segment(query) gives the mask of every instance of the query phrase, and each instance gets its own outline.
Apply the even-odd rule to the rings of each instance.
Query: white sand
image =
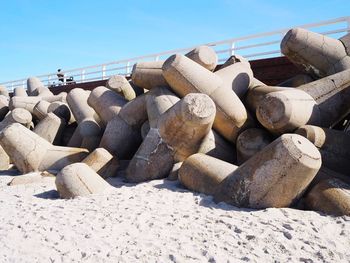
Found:
[[[350,217],[331,217],[312,212],[289,209],[244,210],[223,204],[216,205],[210,197],[189,192],[174,182],[159,180],[137,185],[123,184],[120,179],[114,179],[112,183],[115,187],[110,194],[66,200],[58,199],[53,180],[47,180],[43,183],[27,185],[9,186],[5,185],[14,177],[0,175],[0,262],[240,262],[269,262],[273,261],[284,262],[348,262],[350,258]]]

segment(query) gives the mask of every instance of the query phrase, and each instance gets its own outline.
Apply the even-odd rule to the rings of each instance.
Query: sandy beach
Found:
[[[223,203],[215,204],[210,196],[190,192],[183,188],[177,181],[157,180],[136,185],[124,183],[120,177],[107,180],[112,186],[109,193],[68,200],[58,199],[58,194],[55,189],[54,178],[46,178],[40,183],[11,186],[7,185],[15,176],[2,174],[0,178],[0,246],[0,262],[348,262],[350,255],[350,217],[331,217],[314,212],[291,209],[274,209],[256,210],[240,209]]]

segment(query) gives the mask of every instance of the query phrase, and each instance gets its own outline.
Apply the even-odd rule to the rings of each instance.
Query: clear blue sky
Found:
[[[147,0],[139,1],[69,0],[1,0],[0,29],[0,82],[53,72],[59,68],[68,69],[97,64],[120,59],[142,55],[214,41],[277,29],[305,23],[314,22],[350,15],[350,0],[323,0],[315,1],[297,0],[291,1],[273,0],[269,1],[247,0],[215,0],[185,1],[181,0],[173,1]]]

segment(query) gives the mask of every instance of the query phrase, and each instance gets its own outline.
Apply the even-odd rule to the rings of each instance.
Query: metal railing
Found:
[[[171,55],[177,53],[184,53],[189,51],[199,45],[172,50],[149,55],[136,57],[102,64],[62,71],[61,74],[64,74],[64,78],[60,80],[57,76],[57,72],[37,76],[46,86],[51,87],[70,84],[71,83],[81,83],[107,79],[111,76],[117,74],[126,75],[130,75],[134,63],[142,61],[148,61],[165,59]],[[224,62],[229,57],[237,52],[241,55],[251,60],[255,59],[280,56],[281,55],[279,46],[282,39],[285,34],[290,28],[285,28],[269,32],[261,33],[252,35],[229,39],[221,41],[202,44],[214,48],[219,58],[220,63]],[[337,38],[349,32],[350,32],[350,16],[335,19],[296,26],[297,27],[305,28],[319,33]],[[0,83],[0,85],[5,86],[10,91],[17,87],[21,87],[26,88],[27,77],[23,79],[15,80]],[[72,77],[74,82],[70,81]]]

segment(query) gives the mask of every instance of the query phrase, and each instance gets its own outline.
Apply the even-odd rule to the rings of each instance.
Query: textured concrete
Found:
[[[171,181],[175,181],[178,180],[178,173],[181,166],[183,162],[178,162],[174,164],[166,179]]]
[[[146,95],[141,95],[124,105],[120,111],[118,115],[108,122],[100,143],[100,147],[107,149],[112,155],[116,156],[120,159],[130,159],[134,154],[137,150],[142,141],[141,132],[141,127],[143,123],[147,120],[146,99]]]
[[[168,85],[166,80],[165,79],[162,74],[162,66],[164,62],[165,61],[151,61],[149,62],[139,62],[137,63],[133,66],[131,78],[132,78],[132,82],[136,85],[142,88],[149,90],[156,87],[166,86]]]
[[[39,89],[44,87],[44,84],[36,77],[29,77],[27,80],[27,91],[29,96],[36,96],[40,93],[39,92],[38,88]]]
[[[75,163],[65,167],[57,174],[55,183],[61,198],[69,199],[70,198],[74,198],[80,196],[87,196],[91,194],[102,194],[110,189],[110,185],[91,168],[87,164],[81,163]]]
[[[63,102],[57,101],[49,104],[47,111],[48,113],[52,112],[53,113],[59,117],[63,119],[68,123],[72,123],[75,122],[75,119],[68,105],[69,104],[67,104]]]
[[[275,134],[281,134],[293,131],[299,127],[306,124],[319,125],[321,122],[321,114],[318,106],[315,100],[307,93],[301,90],[295,89],[290,89],[288,90],[278,91],[269,93],[261,100],[257,109],[256,110],[256,114],[257,118],[262,125],[271,132]]]
[[[228,140],[234,143],[239,133],[249,126],[249,116],[243,104],[235,93],[231,90],[224,87],[222,79],[215,74],[209,71],[185,56],[177,54],[170,57],[166,60],[163,66],[163,74],[172,89],[181,97],[185,96],[190,93],[203,93],[209,95],[216,105],[217,112],[213,128]]]
[[[256,154],[238,168],[221,182],[216,191],[214,197],[216,202],[225,202],[240,207],[260,208],[277,207],[287,207],[291,205],[301,196],[313,179],[321,166],[321,155],[315,146],[305,138],[296,134],[284,134]]]
[[[281,52],[291,60],[295,64],[299,65],[308,72],[319,77],[324,77],[350,68],[350,58],[346,52],[346,49],[342,42],[336,39],[300,28],[295,28],[288,31],[281,43]]]
[[[333,215],[340,216],[346,215],[350,217],[350,185],[345,183],[338,179],[333,178],[333,179],[324,180],[320,182],[315,186],[311,190],[307,195],[305,199],[305,204],[307,208],[313,210],[322,212]]]
[[[33,130],[34,134],[35,133],[50,143],[51,143],[55,145],[60,145],[61,143],[61,137],[66,124],[65,120],[60,118],[53,113],[48,113],[47,116],[38,123]]]
[[[34,96],[28,97],[19,96],[15,96],[11,98],[9,104],[9,109],[12,110],[16,108],[22,108],[27,110],[31,113],[33,113],[34,108],[37,103],[42,100],[41,97],[36,97],[38,96],[32,97]]]
[[[237,95],[241,99],[243,99],[247,92],[253,78],[253,73],[250,67],[249,63],[236,61],[238,62],[233,63],[222,68],[214,73],[221,78],[223,82],[222,86],[233,90]]]
[[[350,33],[347,34],[339,39],[342,43],[344,46],[346,50],[347,55],[350,56]]]
[[[116,116],[117,116],[122,107],[127,103],[127,100],[118,94],[111,90],[103,86],[99,86],[94,89],[91,93],[87,101],[89,105],[96,111],[105,125],[110,121]]]
[[[322,165],[337,172],[346,174],[350,172],[350,134],[345,132],[331,129],[323,128],[315,126],[309,125],[304,125],[294,132],[303,136],[313,143],[319,150],[321,154],[322,158]]]
[[[75,147],[81,147],[84,138],[89,137],[95,138],[101,134],[101,127],[99,122],[99,118],[93,108],[90,107],[87,102],[90,93],[81,89],[75,89],[70,91],[67,97],[67,102],[78,124],[78,126],[71,139],[68,144],[68,146]],[[96,144],[94,142],[87,148],[90,150],[95,149],[92,147]]]
[[[116,176],[119,165],[117,158],[113,157],[106,149],[102,148],[97,148],[86,157],[83,161],[81,162],[86,164],[103,178],[107,178],[109,177]]]
[[[295,76],[280,83],[276,86],[285,87],[298,87],[300,86],[311,82],[315,80],[309,75],[307,74],[299,74]]]
[[[266,131],[262,129],[256,128],[252,128],[246,130],[239,135],[237,139],[236,145],[237,153],[237,161],[238,165],[242,164],[250,158],[260,151],[265,147],[272,142],[272,138],[270,134]]]
[[[213,195],[217,189],[218,185],[228,176],[235,171],[238,167],[234,165],[212,157],[199,153],[191,156],[184,161],[178,173],[179,180],[184,186],[190,190],[197,192],[203,193],[209,195]]]
[[[0,96],[0,120],[1,122],[9,111],[9,98],[7,96],[1,95]]]
[[[0,144],[4,149],[19,171],[26,173],[36,171],[59,170],[71,163],[79,162],[80,161],[87,156],[88,152],[86,149],[54,146],[33,132],[18,123],[14,123],[6,127],[0,134]]]
[[[26,91],[23,87],[16,87],[15,89],[14,87],[13,96],[16,97],[27,97],[28,95]]]
[[[234,146],[220,135],[212,129],[203,139],[198,150],[199,153],[202,153],[219,159],[228,162],[232,163],[236,163],[237,158],[236,157],[236,151]]]
[[[119,75],[115,75],[111,77],[110,77],[108,81],[106,83],[106,87],[111,90],[117,93],[122,96],[128,101],[130,101],[136,97],[136,94],[133,88],[129,82],[124,76]]]
[[[186,96],[171,108],[159,118],[157,129],[152,128],[149,132],[131,161],[127,170],[127,180],[131,182],[139,182],[166,177],[172,168],[174,163],[183,161],[189,156],[197,152],[203,139],[210,131],[215,115],[215,105],[211,99],[205,94],[198,94],[193,93]]]
[[[186,54],[184,55],[186,56],[192,60],[199,64],[205,68],[211,71],[213,71],[216,67],[218,63],[218,57],[215,51],[211,48],[207,46],[199,46],[192,50]]]
[[[0,95],[2,95],[8,97],[9,97],[9,93],[7,88],[4,86],[0,85]]]
[[[15,109],[8,113],[1,123],[0,124],[0,131],[7,127],[8,126],[14,123],[18,123],[24,125],[25,127],[29,127],[32,121],[32,115],[28,111],[24,109],[18,108],[19,109]]]
[[[149,125],[152,129],[157,127],[158,120],[160,116],[180,100],[175,94],[166,87],[157,87],[146,93],[146,104],[148,117]]]
[[[44,100],[41,100],[37,102],[33,108],[33,112],[32,113],[38,120],[42,120],[43,119],[47,116],[48,112],[48,108],[50,104],[51,103]]]

